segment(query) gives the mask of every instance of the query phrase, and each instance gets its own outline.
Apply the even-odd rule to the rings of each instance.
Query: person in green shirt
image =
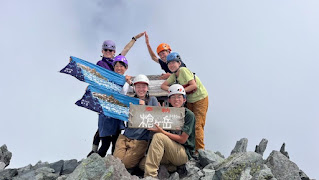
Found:
[[[184,124],[179,134],[174,134],[170,132],[164,130],[160,127],[155,124],[155,128],[149,128],[148,130],[155,132],[146,157],[145,166],[145,170],[144,177],[150,176],[153,177],[157,177],[158,173],[159,165],[162,164],[180,166],[186,163],[192,156],[195,151],[195,115],[189,109],[185,108]],[[173,84],[169,89],[168,99],[170,104],[174,107],[181,108],[186,101],[186,93],[182,85],[177,84]]]
[[[187,108],[195,114],[196,122],[195,135],[196,133],[196,151],[200,149],[205,149],[204,138],[204,128],[206,120],[206,116],[208,108],[208,94],[206,89],[203,85],[199,78],[192,73],[189,69],[185,67],[181,67],[181,58],[179,54],[174,51],[167,56],[167,60],[168,68],[173,72],[170,76],[161,86],[162,89],[167,91],[169,88],[169,86],[176,83],[182,85],[185,89],[187,96]]]

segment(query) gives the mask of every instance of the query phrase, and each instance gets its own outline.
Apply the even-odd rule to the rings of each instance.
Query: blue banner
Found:
[[[117,92],[120,93],[125,82],[125,76],[119,74],[99,66],[78,58],[71,56],[71,62],[64,68],[59,72],[64,73],[65,73],[73,76],[77,78],[78,80],[86,82],[94,86],[99,88]]]
[[[130,103],[135,104],[139,104],[139,99],[127,96],[111,91],[104,89],[97,88],[93,86],[89,85],[83,97],[74,104],[91,110],[99,113],[103,113],[104,115],[118,119],[124,121],[128,121],[129,113],[129,109]]]

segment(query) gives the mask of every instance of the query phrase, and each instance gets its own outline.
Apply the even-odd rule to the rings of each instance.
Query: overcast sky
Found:
[[[188,67],[198,75],[209,93],[209,108],[205,129],[205,138],[206,148],[228,156],[238,140],[244,137],[248,138],[248,151],[254,151],[255,146],[264,138],[269,140],[267,149],[264,155],[265,160],[272,150],[279,150],[284,141],[291,160],[311,178],[319,178],[318,167],[319,156],[318,131],[319,121],[319,71],[319,1],[315,0],[296,1],[298,0],[266,1],[244,0],[238,1],[165,1],[151,2],[147,0],[133,1],[112,0],[108,1],[87,1],[81,0],[61,1],[30,1],[0,0],[0,42],[1,76],[2,84],[0,90],[1,105],[0,134],[0,146],[5,143],[13,154],[9,168],[18,168],[41,161],[55,162],[61,159],[83,159],[91,149],[92,139],[97,127],[97,114],[74,104],[83,95],[87,85],[66,74],[57,73],[67,64],[70,55],[95,63],[100,59],[102,42],[107,39],[115,40],[118,54],[134,35],[144,31],[148,32],[153,50],[162,42],[170,44],[173,50],[179,53]],[[128,75],[147,74],[162,74],[160,67],[149,57],[143,36],[138,40],[127,56],[129,63]]]

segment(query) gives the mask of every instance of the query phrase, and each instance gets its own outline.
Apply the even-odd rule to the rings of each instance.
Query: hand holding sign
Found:
[[[156,133],[162,133],[165,131],[163,129],[156,124],[154,124],[155,128],[153,127],[154,128],[149,128],[147,129]]]

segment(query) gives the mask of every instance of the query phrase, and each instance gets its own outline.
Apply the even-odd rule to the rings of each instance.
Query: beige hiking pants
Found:
[[[123,163],[127,169],[135,167],[140,161],[143,158],[147,148],[148,142],[144,140],[140,140],[130,139],[125,136],[121,134],[120,134],[117,140],[114,153],[113,152],[113,156],[117,157],[122,160]]]
[[[184,146],[172,140],[167,136],[161,133],[156,133],[153,137],[153,139],[150,145],[147,155],[145,165],[145,172],[144,177],[148,176],[157,177],[159,166],[161,164],[172,164],[175,166],[179,166],[184,164],[188,161],[188,157],[185,150]]]

